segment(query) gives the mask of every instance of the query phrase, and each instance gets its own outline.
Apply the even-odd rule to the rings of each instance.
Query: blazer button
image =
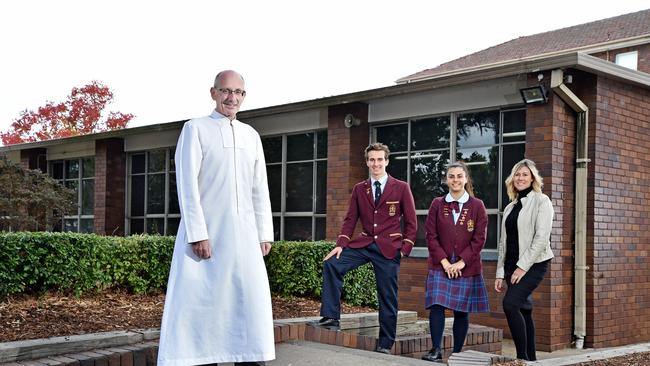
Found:
[[[375,234],[374,239],[377,239],[379,237],[376,235]]]
[[[374,212],[376,215],[378,211],[376,210]]]
[[[374,227],[377,227],[377,224],[375,222]]]

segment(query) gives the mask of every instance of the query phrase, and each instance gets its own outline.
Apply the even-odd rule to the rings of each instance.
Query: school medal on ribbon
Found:
[[[396,205],[394,204],[390,204],[388,208],[389,212],[389,216],[395,216],[396,212]]]
[[[468,232],[472,232],[474,229],[475,224],[473,220],[471,219],[467,221],[467,230]]]

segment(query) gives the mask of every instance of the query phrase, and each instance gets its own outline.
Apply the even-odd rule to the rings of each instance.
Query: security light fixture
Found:
[[[540,85],[520,89],[521,96],[525,104],[542,104],[547,102],[547,98],[546,91],[542,84],[538,84]]]

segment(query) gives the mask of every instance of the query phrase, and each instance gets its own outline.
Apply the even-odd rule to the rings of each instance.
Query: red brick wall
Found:
[[[335,240],[338,234],[347,210],[352,187],[360,181],[368,177],[368,169],[365,164],[364,151],[369,142],[368,109],[367,105],[363,103],[352,103],[334,106],[330,106],[328,112],[328,151],[327,202],[326,237],[331,240]],[[350,128],[345,127],[343,121],[348,112],[361,120],[361,125]]]
[[[115,138],[111,139],[97,140],[95,147],[95,198],[94,225],[95,233],[102,235],[124,235],[125,209],[125,189],[126,155],[124,151],[124,143],[122,139]]]
[[[586,345],[592,347],[605,347],[650,341],[650,260],[647,255],[650,250],[649,209],[648,205],[650,174],[650,150],[648,146],[650,119],[650,92],[646,89],[628,85],[600,77],[597,84],[598,98],[596,107],[593,111],[590,132],[595,143],[591,144],[590,156],[593,162],[590,172],[590,183],[593,187],[590,196],[593,206],[588,222],[593,223],[588,254],[590,270],[587,278],[588,290],[588,333]]]

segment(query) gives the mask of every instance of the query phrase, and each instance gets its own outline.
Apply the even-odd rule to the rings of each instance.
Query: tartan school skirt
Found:
[[[464,277],[453,279],[449,279],[444,271],[433,270],[429,270],[426,283],[426,290],[425,307],[428,308],[436,304],[452,310],[470,313],[485,312],[489,312],[489,307],[487,291],[482,274],[480,274],[470,277]]]

